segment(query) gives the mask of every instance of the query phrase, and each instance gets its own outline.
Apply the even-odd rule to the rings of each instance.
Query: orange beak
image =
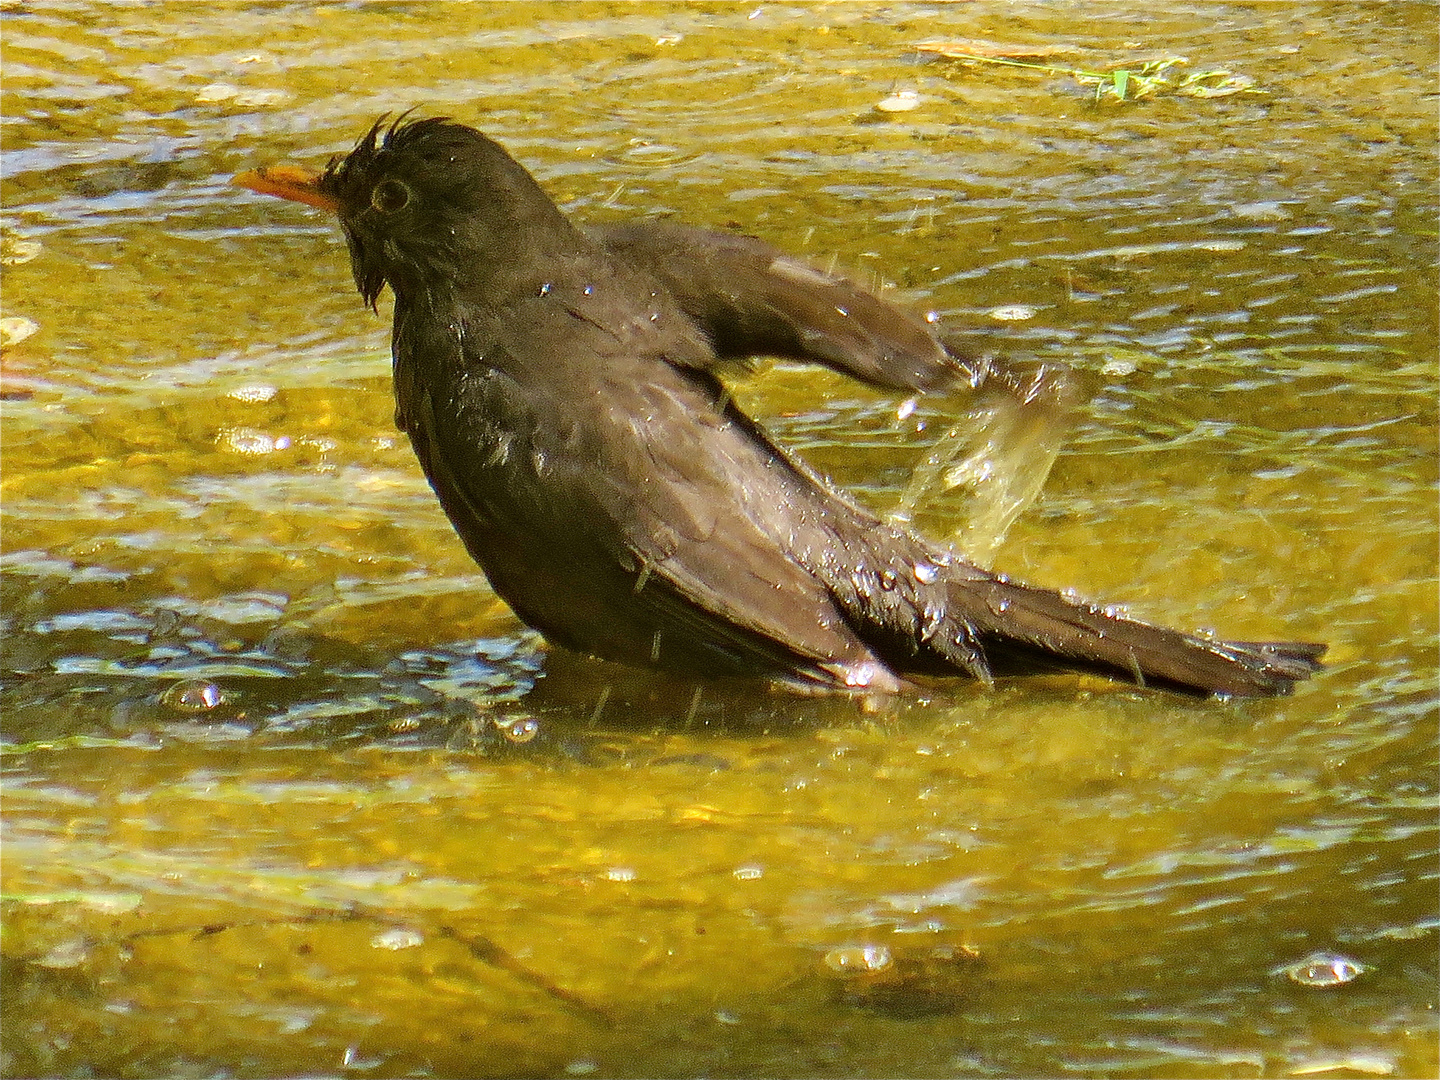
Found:
[[[338,212],[339,204],[333,197],[318,189],[319,174],[294,166],[281,165],[265,167],[245,172],[234,177],[230,183],[248,188],[258,193],[275,196],[303,203],[332,212]]]

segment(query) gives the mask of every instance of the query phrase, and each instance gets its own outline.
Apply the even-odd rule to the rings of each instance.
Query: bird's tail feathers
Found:
[[[1097,607],[1052,590],[1020,584],[997,575],[949,583],[945,606],[952,637],[966,638],[961,654],[972,657],[977,644],[992,675],[1047,666],[1097,672],[1142,686],[1156,686],[1193,694],[1238,697],[1285,695],[1319,669],[1325,645],[1297,642],[1234,642],[1185,633],[1134,620],[1112,608]]]

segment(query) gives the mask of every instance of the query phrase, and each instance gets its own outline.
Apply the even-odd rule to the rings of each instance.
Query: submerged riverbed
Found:
[[[1434,5],[1046,4],[168,4],[0,3],[5,41],[3,481],[3,1075],[248,1076],[1433,1076],[1436,1072],[1436,119]],[[569,211],[590,222],[653,214],[745,231],[894,288],[986,350],[1072,364],[1096,387],[1041,496],[993,556],[997,568],[1187,629],[1329,642],[1329,668],[1285,701],[1198,702],[1069,677],[952,685],[885,707],[638,674],[550,652],[494,598],[456,540],[391,419],[387,319],[362,310],[333,221],[228,186],[236,171],[282,160],[323,165],[386,111],[414,107],[471,123],[504,143]],[[736,382],[737,395],[793,448],[880,511],[894,509],[958,402],[924,401],[916,412],[828,373],[775,365]],[[1032,48],[1048,67],[1093,70],[1185,57],[1175,72],[1231,71],[1230,94],[1118,100],[1069,75],[939,58],[916,47],[934,40]],[[931,493],[915,519],[932,536],[955,535],[967,513],[960,496]]]

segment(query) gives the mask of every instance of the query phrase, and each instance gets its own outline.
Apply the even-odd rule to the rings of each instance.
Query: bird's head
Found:
[[[386,116],[377,121],[348,154],[335,157],[319,175],[293,166],[270,166],[241,174],[232,182],[259,192],[305,203],[337,213],[349,247],[355,282],[365,302],[372,307],[386,282],[400,299],[423,298],[458,281],[475,282],[530,251],[552,251],[577,234],[530,175],[502,147],[474,129],[442,117],[408,120],[403,117],[386,126]]]

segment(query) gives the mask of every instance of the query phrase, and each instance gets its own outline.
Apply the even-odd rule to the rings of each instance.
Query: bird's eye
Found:
[[[379,182],[372,191],[371,200],[372,207],[383,214],[390,214],[402,209],[410,202],[411,194],[409,188],[401,182],[393,179],[387,179]]]

